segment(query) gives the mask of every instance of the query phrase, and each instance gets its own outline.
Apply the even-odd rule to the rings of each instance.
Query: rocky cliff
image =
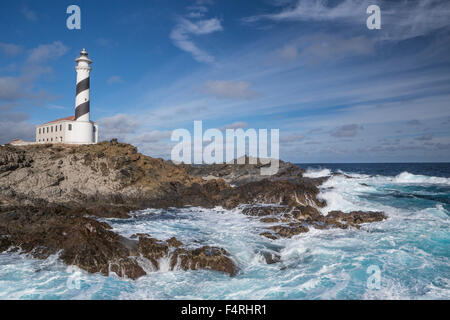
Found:
[[[260,164],[195,166],[177,165],[162,159],[155,159],[138,153],[135,147],[112,140],[94,145],[79,146],[65,145],[35,145],[22,147],[0,146],[0,251],[19,249],[38,258],[46,258],[51,254],[60,253],[60,259],[69,264],[74,264],[90,272],[114,273],[135,279],[147,273],[140,262],[143,258],[155,269],[159,269],[159,258],[170,256],[171,268],[191,269],[206,268],[234,274],[238,271],[232,259],[224,248],[204,247],[189,249],[176,239],[159,240],[147,235],[138,235],[134,238],[125,238],[113,232],[107,223],[99,222],[96,217],[109,217],[128,218],[131,211],[148,208],[161,208],[190,206],[239,208],[244,214],[258,218],[269,227],[261,235],[271,239],[293,236],[313,228],[339,228],[358,227],[363,223],[384,220],[385,216],[381,213],[352,212],[348,213],[334,212],[324,217],[318,209],[326,204],[317,197],[322,179],[309,179],[302,176],[303,170],[289,163],[281,162],[279,171],[276,175],[269,177],[259,175]]]

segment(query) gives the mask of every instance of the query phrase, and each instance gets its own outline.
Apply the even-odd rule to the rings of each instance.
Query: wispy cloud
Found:
[[[29,7],[25,6],[24,6],[21,11],[22,13],[25,17],[27,19],[30,21],[37,21],[38,19],[36,12],[30,9]]]
[[[138,128],[140,127],[141,123],[136,116],[132,115],[124,114],[119,113],[111,117],[102,118],[98,120],[99,125],[101,129],[99,132],[101,132],[101,139],[122,138],[128,134],[135,133]]]
[[[194,41],[193,36],[199,36],[206,35],[223,30],[221,22],[218,18],[213,18],[207,19],[203,17],[209,12],[208,6],[213,4],[213,0],[196,0],[194,4],[187,7],[188,13],[183,17],[178,17],[176,25],[171,32],[170,37],[175,46],[191,54],[196,61],[204,63],[213,63],[215,60],[213,56],[206,51],[200,48]]]
[[[415,140],[422,141],[429,141],[433,139],[433,138],[432,134],[428,134],[430,133],[426,134],[425,134],[421,136],[415,138]]]
[[[435,30],[448,26],[448,18],[450,14],[450,2],[443,0],[430,0],[398,1],[398,2],[383,0],[379,0],[375,2],[368,0],[346,0],[342,1],[336,5],[331,1],[299,0],[296,5],[288,5],[279,12],[245,17],[244,22],[249,23],[254,23],[262,20],[283,21],[319,21],[338,22],[353,25],[358,24],[364,29],[367,17],[366,10],[369,5],[377,4],[381,7],[382,17],[382,27],[380,39],[389,40],[402,40],[428,34]]]
[[[203,91],[216,97],[220,99],[248,100],[252,99],[258,96],[257,92],[250,89],[251,83],[242,81],[207,81],[202,88]]]
[[[8,43],[1,43],[0,41],[0,52],[1,52],[8,55],[14,56],[19,54],[23,52],[23,50],[22,46],[14,44]]]
[[[0,101],[14,102],[24,99],[34,100],[39,104],[49,100],[53,97],[44,91],[34,92],[34,88],[35,80],[40,76],[44,74],[48,74],[52,72],[52,68],[47,65],[49,58],[57,58],[65,54],[69,49],[59,41],[56,41],[51,44],[43,44],[29,51],[28,55],[25,60],[20,69],[20,74],[17,76],[12,76],[0,77]],[[20,49],[13,47],[16,45],[10,45],[8,50],[11,50],[15,52]]]
[[[124,82],[120,76],[115,75],[108,78],[107,83],[110,84],[119,84]]]
[[[212,55],[201,49],[196,45],[192,39],[192,36],[206,35],[223,30],[220,20],[216,18],[194,21],[190,21],[187,19],[179,17],[178,23],[172,31],[170,37],[173,42],[178,48],[191,54],[196,61],[206,63],[213,63],[215,59]]]
[[[27,61],[30,63],[40,63],[45,61],[51,58],[58,58],[62,56],[68,52],[68,47],[64,45],[61,41],[55,41],[54,43],[48,44],[39,45],[39,46],[31,50]]]
[[[243,129],[248,127],[248,123],[246,122],[242,122],[236,122],[229,124],[223,126],[218,129],[223,131],[227,129]]]
[[[363,128],[362,126],[355,124],[347,124],[349,125],[344,125],[334,130],[330,133],[332,137],[344,138],[355,137],[359,130],[362,130]]]

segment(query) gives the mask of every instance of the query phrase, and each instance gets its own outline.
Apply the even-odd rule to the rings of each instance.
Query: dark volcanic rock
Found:
[[[305,226],[299,223],[291,223],[287,225],[279,225],[270,227],[269,229],[273,230],[275,233],[283,237],[290,238],[301,233],[304,233],[309,231],[309,229]]]
[[[82,216],[79,212],[64,207],[49,207],[45,209],[23,208],[18,211],[12,210],[0,213],[0,252],[7,250],[11,246],[21,248],[24,253],[30,253],[34,258],[44,259],[53,254],[59,253],[59,258],[69,265],[75,265],[91,273],[99,272],[108,275],[111,271],[122,277],[135,279],[147,274],[137,261],[136,257],[141,255],[150,260],[155,268],[159,268],[158,259],[169,255],[171,248],[175,249],[171,259],[181,258],[180,266],[184,269],[211,269],[234,274],[238,270],[224,249],[205,247],[194,250],[187,250],[182,247],[182,243],[173,237],[166,242],[144,236],[140,236],[138,241],[126,238],[111,231],[111,227],[106,223]]]
[[[13,171],[20,168],[25,168],[30,167],[33,161],[26,153],[25,151],[18,151],[13,147],[9,146],[5,146],[0,149],[0,174],[7,172]]]
[[[175,250],[171,258],[171,266],[172,268],[178,265],[184,270],[210,269],[227,273],[234,276],[238,270],[236,266],[229,256],[228,252],[224,249],[215,247],[205,246],[200,248],[192,250],[188,250],[180,248]]]
[[[319,229],[338,228],[345,229],[352,227],[359,229],[361,224],[365,223],[376,222],[386,219],[386,215],[381,212],[367,212],[357,211],[346,213],[339,211],[332,211],[326,216],[322,215],[317,209],[311,206],[298,206],[292,209],[286,210],[282,210],[277,206],[266,206],[260,207],[256,206],[251,209],[247,208],[247,213],[256,216],[261,212],[266,213],[261,215],[260,221],[266,223],[283,223],[268,227],[271,232],[262,232],[261,235],[273,240],[278,239],[279,236],[288,238],[309,231],[309,227]],[[271,216],[265,217],[266,214]]]
[[[260,234],[260,235],[272,240],[275,240],[279,238],[274,234],[270,232],[263,232],[261,233]]]
[[[316,198],[320,190],[314,184],[297,184],[287,181],[278,181],[260,180],[262,181],[252,182],[245,185],[233,188],[226,188],[219,193],[220,198],[219,203],[226,208],[233,208],[241,204],[256,204],[260,203],[273,204],[284,206],[294,207],[298,205],[309,205],[324,206],[324,202]],[[259,211],[263,214],[268,210],[275,210],[271,209],[260,208]],[[252,209],[248,209],[247,213],[252,214]]]
[[[262,254],[267,264],[274,264],[280,261],[281,260],[281,256],[279,254],[272,252],[267,251],[263,251]]]
[[[365,223],[378,222],[383,220],[387,218],[385,214],[381,212],[371,212],[355,211],[348,213],[344,213],[341,211],[330,211],[326,217],[326,223],[340,228],[347,228],[347,226],[351,226],[359,229],[361,224]]]
[[[242,209],[242,213],[246,215],[255,216],[257,216],[262,217],[260,216],[277,215],[286,212],[287,208],[284,206],[247,206]]]
[[[111,269],[120,276],[124,276],[135,279],[145,274],[144,270],[140,267],[132,256],[137,247],[137,243],[121,236],[109,230],[109,225],[92,219],[81,216],[76,212],[60,207],[48,207],[44,209],[23,208],[19,210],[0,213],[0,234],[8,235],[10,244],[21,248],[24,253],[30,253],[33,257],[44,259],[53,254],[60,253],[60,259],[70,265],[76,265],[89,272],[100,272],[107,275]]]
[[[224,272],[234,276],[237,272],[237,267],[231,259],[227,251],[221,248],[205,246],[197,249],[190,249],[182,248],[182,243],[175,238],[172,238],[165,242],[146,236],[140,236],[139,239],[138,251],[153,264],[154,268],[160,269],[159,260],[164,257],[170,257],[170,266],[171,270],[178,267],[184,270],[188,270],[209,269]]]
[[[1,236],[0,239],[0,252],[6,251],[7,250],[12,246],[12,242],[5,236]]]
[[[217,179],[222,179],[226,182],[233,185],[239,186],[254,182],[265,180],[276,181],[288,181],[297,184],[310,183],[317,186],[324,182],[328,178],[320,178],[314,179],[302,177],[305,170],[294,164],[280,160],[278,172],[276,174],[269,176],[261,175],[261,168],[270,166],[270,164],[262,164],[259,159],[251,158],[247,156],[239,158],[244,164],[238,164],[236,159],[232,164],[191,165],[182,165],[190,175],[200,177],[206,180]],[[250,164],[250,159],[257,162],[255,164]]]

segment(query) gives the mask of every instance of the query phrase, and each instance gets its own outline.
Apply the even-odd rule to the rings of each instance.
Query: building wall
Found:
[[[36,143],[70,143],[79,144],[98,143],[98,124],[90,122],[84,123],[86,122],[69,121],[65,120],[63,121],[55,122],[38,126],[36,129]]]
[[[43,125],[36,127],[36,143],[61,143],[65,142],[66,138],[66,133],[68,129],[68,125],[71,121],[63,121],[59,122],[56,122]]]

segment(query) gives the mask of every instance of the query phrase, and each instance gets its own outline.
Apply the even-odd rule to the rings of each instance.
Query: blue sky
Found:
[[[91,118],[99,122],[101,139],[117,138],[138,146],[140,151],[152,156],[168,158],[171,150],[170,133],[177,128],[193,129],[193,120],[203,120],[203,128],[280,128],[280,158],[295,162],[381,162],[450,161],[450,3],[446,1],[355,1],[270,0],[112,1],[22,1],[0,1],[0,144],[16,138],[34,140],[34,128],[37,124],[73,114],[75,94],[75,58],[84,46],[94,62],[91,77]],[[366,8],[371,4],[380,5],[382,22],[380,30],[368,30]],[[82,18],[80,30],[68,30],[66,8],[72,4],[80,5]]]

